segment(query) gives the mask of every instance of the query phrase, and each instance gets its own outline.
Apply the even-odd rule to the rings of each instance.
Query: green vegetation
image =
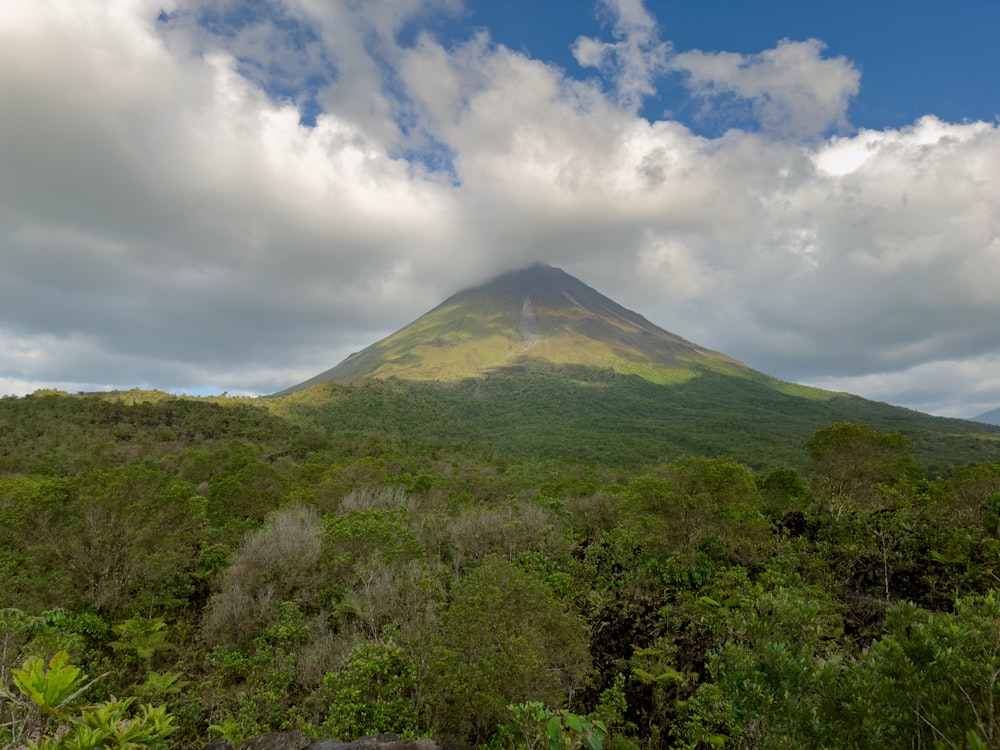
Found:
[[[458,739],[487,748],[659,749],[731,747],[1000,748],[1000,474],[995,429],[926,418],[847,397],[803,400],[758,380],[710,372],[667,386],[601,370],[529,368],[455,386],[391,382],[319,387],[277,399],[187,399],[142,392],[69,396],[50,392],[0,403],[0,747],[199,747],[213,735],[239,742],[263,732],[297,728],[309,736],[345,739],[379,732]]]
[[[32,750],[90,750],[95,748],[167,748],[166,738],[176,729],[164,706],[154,708],[147,704],[133,711],[134,697],[123,700],[112,699],[93,705],[82,705],[83,696],[97,680],[88,681],[80,669],[69,662],[69,653],[61,650],[47,662],[38,656],[27,659],[22,667],[11,669],[11,678],[16,688],[16,693],[0,686],[0,693],[10,714],[7,729],[10,747],[22,741]]]
[[[479,446],[518,458],[542,457],[633,468],[667,462],[684,455],[729,456],[758,470],[779,465],[806,471],[810,460],[804,443],[819,429],[836,422],[860,422],[885,432],[900,432],[917,444],[916,458],[935,473],[957,464],[1000,460],[1000,428],[958,420],[940,418],[844,394],[794,387],[748,370],[738,374],[695,369],[685,371],[690,376],[663,383],[613,370],[532,362],[517,370],[497,370],[481,378],[453,384],[370,380],[353,385],[323,384],[285,396],[261,400],[270,410],[304,426],[392,435],[405,440]]]

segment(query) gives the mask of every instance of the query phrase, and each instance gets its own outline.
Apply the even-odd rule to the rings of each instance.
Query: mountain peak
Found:
[[[460,291],[404,328],[344,360],[335,367],[282,393],[297,391],[322,382],[350,383],[368,378],[455,381],[471,377],[481,377],[498,368],[522,367],[537,360],[553,365],[581,365],[640,375],[656,382],[673,382],[693,376],[699,368],[750,370],[733,359],[701,347],[659,327],[558,268],[543,264],[504,273],[481,285]]]

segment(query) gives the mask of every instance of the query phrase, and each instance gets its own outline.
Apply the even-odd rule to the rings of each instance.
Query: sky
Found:
[[[1000,405],[1000,44],[1000,3],[988,0],[351,0],[5,0],[0,3],[0,393],[155,388],[175,393],[268,394],[304,380],[405,325],[460,289],[539,261],[559,267],[665,329],[778,377],[946,416],[969,417]]]

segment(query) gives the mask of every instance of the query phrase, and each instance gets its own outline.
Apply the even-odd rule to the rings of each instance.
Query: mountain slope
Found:
[[[458,381],[470,377],[479,377],[498,368],[521,366],[535,359],[558,365],[580,365],[638,374],[653,382],[676,382],[696,375],[695,367],[750,372],[744,365],[720,353],[709,351],[657,326],[557,268],[539,265],[506,274],[480,286],[459,292],[399,331],[351,356],[333,368],[282,392],[286,394],[324,382],[349,383],[368,378],[395,378],[416,381]]]

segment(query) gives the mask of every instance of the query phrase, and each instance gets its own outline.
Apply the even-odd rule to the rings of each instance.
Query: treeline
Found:
[[[142,728],[149,746],[199,747],[212,735],[238,742],[266,731],[297,728],[309,735],[345,739],[383,731],[498,748],[539,746],[550,717],[560,718],[564,743],[595,741],[579,732],[606,727],[605,748],[717,747],[1000,748],[1000,599],[996,592],[1000,546],[1000,464],[967,465],[931,478],[914,460],[914,445],[903,437],[851,423],[833,424],[807,441],[810,470],[756,470],[726,458],[685,457],[657,466],[627,470],[567,461],[513,459],[485,451],[295,427],[250,403],[132,397],[39,396],[0,401],[0,745],[79,746],[95,715],[109,716],[100,746],[126,746],[113,727]],[[74,689],[45,693],[59,679]]]

